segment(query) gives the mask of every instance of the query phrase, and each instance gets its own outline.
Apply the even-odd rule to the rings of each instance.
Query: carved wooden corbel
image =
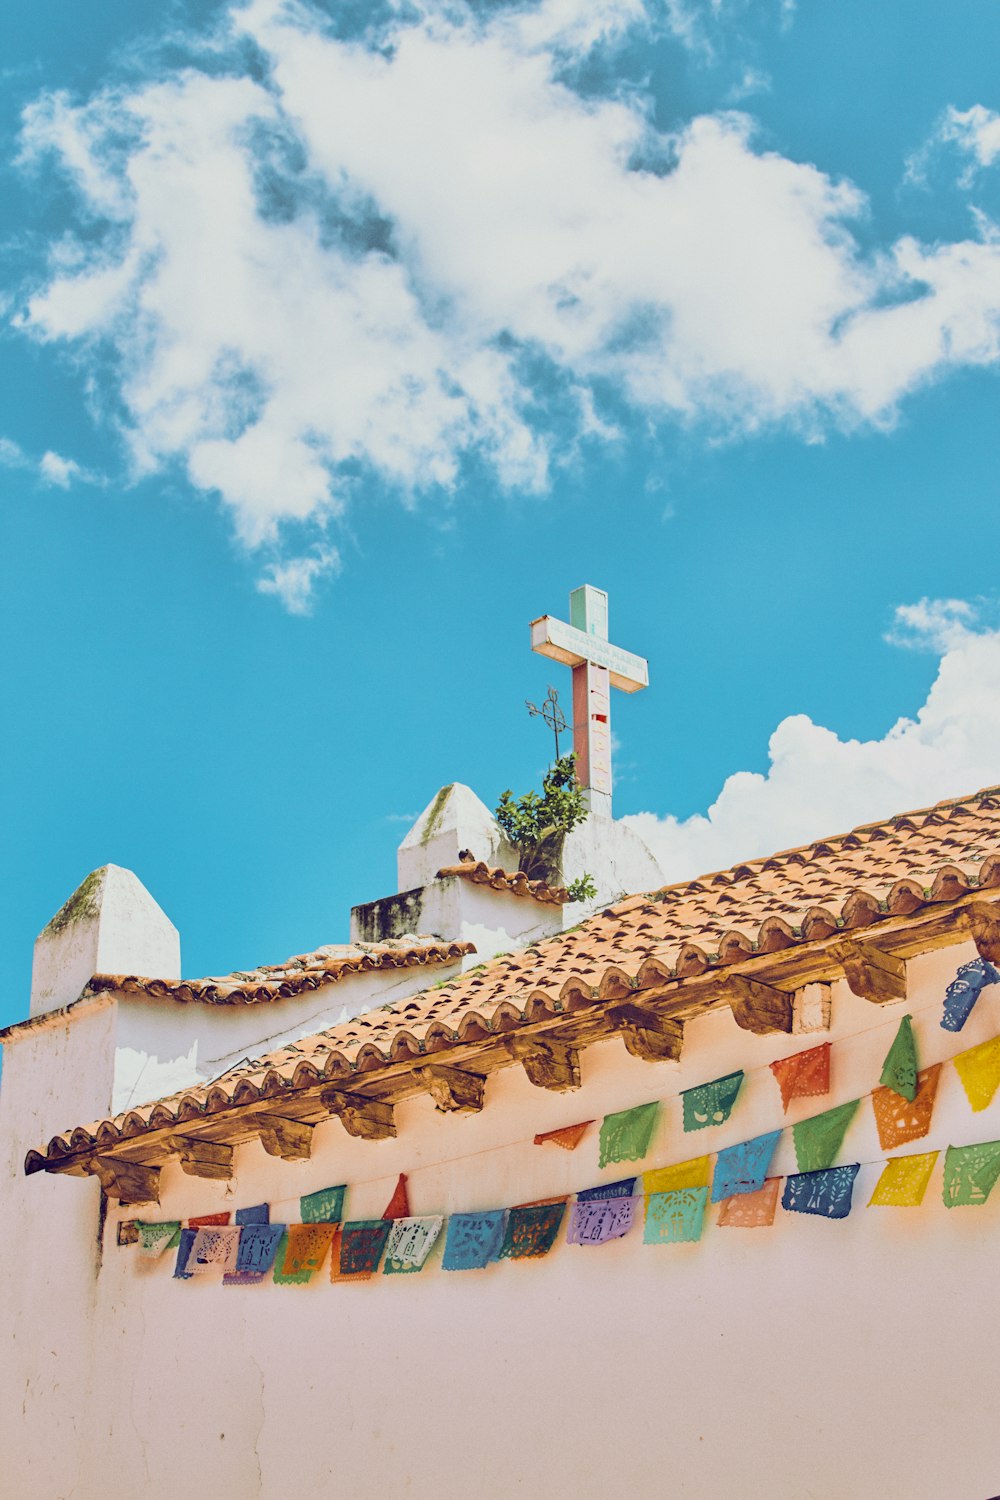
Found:
[[[108,1156],[96,1156],[89,1162],[89,1172],[98,1177],[106,1197],[117,1199],[123,1205],[158,1202],[159,1168]]]
[[[976,900],[964,908],[977,950],[981,957],[994,964],[1000,963],[1000,906]]]
[[[791,1033],[793,1024],[793,995],[761,981],[741,975],[730,975],[721,982],[720,991],[729,1004],[738,1026],[757,1035]]]
[[[661,1017],[656,1012],[632,1003],[609,1006],[607,1013],[608,1019],[620,1031],[627,1051],[632,1055],[649,1062],[680,1061],[684,1035],[684,1021],[679,1019]]]
[[[334,1089],[323,1090],[320,1096],[323,1106],[338,1117],[349,1134],[362,1139],[379,1140],[397,1136],[392,1105],[386,1102]]]
[[[287,1160],[306,1160],[310,1156],[314,1126],[297,1120],[270,1114],[255,1115],[254,1123],[259,1129],[261,1145],[268,1154]]]
[[[483,1109],[485,1078],[456,1068],[439,1065],[431,1065],[415,1069],[416,1074],[429,1090],[439,1111],[448,1112],[477,1112]]]
[[[177,1153],[181,1168],[187,1175],[216,1180],[229,1180],[233,1174],[233,1147],[197,1137],[174,1135],[169,1138],[168,1149]]]
[[[541,1036],[520,1036],[516,1034],[506,1038],[506,1046],[514,1060],[521,1063],[530,1082],[536,1086],[558,1092],[579,1089],[581,1081],[578,1048]]]
[[[883,952],[872,944],[855,939],[844,939],[831,945],[827,952],[842,968],[848,984],[853,993],[876,1004],[883,1004],[906,998],[906,968],[904,960]]]

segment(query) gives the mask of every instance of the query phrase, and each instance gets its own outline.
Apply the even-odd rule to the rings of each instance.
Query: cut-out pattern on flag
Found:
[[[701,1237],[708,1194],[707,1186],[651,1194],[646,1200],[643,1242],[647,1244],[657,1244],[698,1241]]]
[[[954,1057],[953,1062],[972,1110],[978,1112],[989,1106],[1000,1083],[1000,1037],[995,1037]]]
[[[264,1203],[236,1210],[233,1221],[238,1225],[267,1225],[270,1221],[270,1211],[268,1203]]]
[[[981,957],[960,966],[953,981],[946,988],[942,1020],[940,1024],[943,1029],[954,1032],[960,1031],[964,1026],[983,989],[987,986],[1000,981],[1000,972],[987,960]]]
[[[781,1204],[785,1210],[822,1216],[834,1219],[846,1218],[851,1211],[853,1187],[859,1168],[858,1163],[791,1175],[786,1180]]]
[[[415,1217],[399,1219],[393,1222],[387,1244],[382,1268],[384,1274],[410,1274],[422,1270],[441,1232],[444,1222],[443,1216]]]
[[[881,1146],[885,1150],[891,1150],[909,1142],[926,1137],[930,1127],[942,1064],[936,1064],[918,1073],[916,1096],[912,1102],[891,1089],[883,1087],[872,1091],[872,1104]]]
[[[377,1271],[394,1222],[386,1219],[345,1222],[337,1232],[331,1264],[331,1280],[337,1281],[370,1279]]]
[[[735,1195],[755,1193],[762,1186],[782,1132],[775,1130],[718,1152],[711,1196],[714,1203]]]
[[[259,1285],[272,1270],[278,1250],[287,1228],[286,1224],[265,1222],[250,1222],[243,1225],[238,1251],[235,1270],[223,1277],[223,1285]]]
[[[503,1241],[506,1209],[485,1212],[454,1214],[449,1218],[442,1264],[444,1270],[452,1271],[483,1268],[496,1259]]]
[[[198,1231],[196,1228],[184,1227],[180,1231],[173,1277],[177,1279],[190,1279],[191,1272],[187,1269],[189,1255]]]
[[[945,1206],[980,1206],[987,1201],[1000,1175],[1000,1140],[962,1147],[947,1147],[944,1170],[943,1199]]]
[[[190,1274],[202,1274],[213,1271],[232,1272],[236,1268],[241,1229],[238,1225],[230,1227],[198,1228],[188,1258],[186,1269]]]
[[[181,1229],[180,1221],[166,1221],[154,1223],[136,1220],[139,1254],[145,1258],[156,1258],[179,1244]]]
[[[830,1089],[830,1072],[831,1044],[827,1042],[784,1059],[771,1062],[770,1068],[779,1086],[784,1110],[787,1111],[789,1103],[795,1098],[827,1095]]]
[[[886,1162],[868,1206],[919,1206],[922,1202],[931,1175],[939,1153],[933,1152],[896,1158]]]
[[[410,1217],[407,1181],[406,1174],[400,1172],[395,1189],[386,1208],[381,1216],[385,1220],[396,1220]]]
[[[229,1225],[231,1216],[229,1212],[216,1213],[192,1217],[186,1220],[186,1227],[195,1230],[205,1227],[220,1227]]]
[[[918,1073],[916,1043],[912,1027],[912,1016],[906,1015],[901,1018],[897,1033],[885,1058],[880,1079],[881,1084],[912,1102],[916,1098]]]
[[[322,1189],[300,1198],[300,1211],[302,1224],[321,1223],[341,1223],[343,1216],[343,1210],[346,1191],[346,1185],[339,1185]]]
[[[337,1227],[330,1223],[305,1223],[288,1225],[275,1256],[273,1279],[275,1283],[283,1285],[301,1285],[309,1283],[326,1258]]]
[[[627,1161],[639,1161],[646,1155],[659,1110],[659,1102],[654,1102],[606,1115],[600,1128],[599,1166],[603,1167],[611,1163]]]
[[[509,1213],[504,1240],[499,1253],[499,1259],[514,1259],[537,1258],[548,1254],[554,1244],[563,1220],[567,1201],[565,1197],[551,1202],[525,1205],[512,1208]]]
[[[550,1143],[567,1150],[575,1150],[594,1121],[590,1120],[578,1124],[541,1133],[534,1135],[534,1145],[540,1145]]]
[[[744,1074],[742,1070],[682,1092],[683,1130],[689,1132],[724,1123],[729,1118],[743,1082]]]
[[[643,1190],[646,1195],[689,1188],[695,1188],[709,1185],[711,1174],[711,1157],[706,1155],[666,1167],[648,1170],[642,1174]]]
[[[774,1221],[781,1180],[777,1177],[765,1181],[762,1187],[753,1193],[737,1195],[723,1200],[720,1205],[717,1222],[720,1227],[755,1228],[771,1226]]]
[[[596,1187],[579,1191],[576,1195],[577,1200],[581,1202],[619,1198],[631,1198],[634,1192],[636,1180],[635,1176],[610,1183],[602,1184]]]
[[[800,1172],[814,1172],[830,1167],[841,1148],[847,1130],[858,1108],[859,1100],[855,1099],[793,1125],[792,1129],[797,1163]]]
[[[580,1194],[572,1206],[566,1243],[580,1245],[599,1245],[626,1235],[633,1226],[636,1199],[632,1197],[600,1198],[584,1198]]]

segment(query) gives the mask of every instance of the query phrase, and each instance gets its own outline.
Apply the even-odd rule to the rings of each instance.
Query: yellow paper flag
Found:
[[[991,1103],[1000,1081],[1000,1036],[989,1040],[956,1056],[954,1064],[973,1111],[981,1111]]]
[[[928,1153],[895,1158],[887,1161],[868,1206],[920,1206],[939,1152]]]
[[[667,1167],[647,1171],[642,1174],[644,1194],[648,1194],[708,1186],[710,1179],[710,1157],[706,1155]]]

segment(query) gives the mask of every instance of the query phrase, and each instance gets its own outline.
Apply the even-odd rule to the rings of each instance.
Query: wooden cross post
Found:
[[[545,615],[531,622],[531,650],[572,667],[574,748],[576,759],[576,773],[591,812],[610,818],[612,789],[610,721],[610,686],[631,693],[648,686],[648,661],[608,644],[608,597],[605,592],[587,584],[570,592],[570,624]]]

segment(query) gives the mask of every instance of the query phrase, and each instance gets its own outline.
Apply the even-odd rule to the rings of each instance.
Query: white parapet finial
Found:
[[[33,1016],[66,1006],[78,998],[94,973],[129,974],[175,980],[180,978],[180,938],[177,930],[133,872],[110,863],[90,873],[38,936],[34,946],[30,1008]]]

